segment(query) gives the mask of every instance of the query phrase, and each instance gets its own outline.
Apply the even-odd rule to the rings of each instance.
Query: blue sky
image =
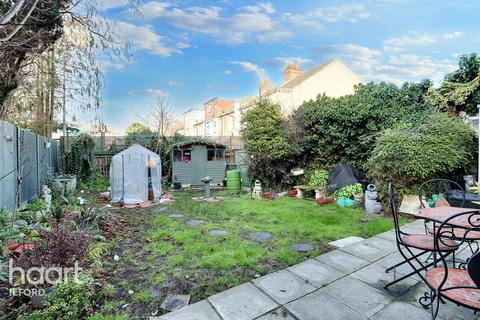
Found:
[[[97,112],[112,129],[120,133],[139,116],[146,115],[150,105],[159,96],[165,96],[178,115],[192,107],[200,107],[202,103],[214,97],[236,99],[256,94],[259,77],[267,76],[276,86],[282,79],[282,69],[287,61],[297,59],[305,70],[336,57],[340,58],[366,81],[385,81],[400,84],[404,81],[417,81],[427,77],[438,83],[444,74],[455,69],[458,54],[476,52],[480,46],[479,19],[480,1],[388,0],[354,1],[278,1],[262,2],[238,0],[210,1],[142,1],[135,12],[131,12],[125,0],[104,0],[106,18],[116,21],[119,36],[130,43],[133,58],[130,62],[118,61],[106,63],[103,108]],[[82,114],[77,111],[76,116],[84,124],[93,119],[94,113]]]

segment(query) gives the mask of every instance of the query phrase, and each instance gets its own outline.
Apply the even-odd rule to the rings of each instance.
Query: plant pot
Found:
[[[155,199],[154,198],[154,194],[153,191],[149,191],[148,195],[148,199],[151,200]]]
[[[321,205],[325,205],[326,204],[335,202],[335,199],[331,198],[318,198],[320,199],[316,199],[317,204]]]
[[[296,197],[297,193],[297,190],[293,189],[294,190],[289,190],[288,192],[288,196],[291,197]]]
[[[266,199],[270,199],[270,192],[264,192],[263,194],[263,198]]]

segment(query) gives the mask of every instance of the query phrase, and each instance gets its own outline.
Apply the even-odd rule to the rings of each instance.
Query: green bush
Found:
[[[286,126],[286,119],[283,115],[280,106],[267,100],[260,100],[254,107],[246,112],[242,119],[242,123],[244,127],[242,134],[245,149],[249,157],[249,166],[250,174],[253,179],[259,179],[262,183],[268,187],[289,184],[289,170],[294,164],[294,157],[298,154],[299,150],[292,141],[289,129]]]
[[[354,184],[348,185],[342,188],[338,189],[335,193],[335,197],[337,198],[344,197],[349,198],[353,198],[354,195],[363,193],[363,189],[361,184],[360,183],[356,183]]]
[[[445,114],[432,114],[419,125],[395,129],[388,129],[383,131],[378,138],[367,165],[370,174],[383,182],[393,181],[400,186],[408,186],[433,177],[442,177],[449,176],[454,172],[465,170],[471,163],[474,150],[476,146],[473,129],[457,118],[450,117]]]
[[[383,129],[390,128],[401,122],[410,122],[424,118],[426,113],[433,112],[434,108],[423,98],[431,84],[428,80],[417,84],[406,84],[400,88],[392,84],[376,84],[358,85],[355,94],[338,98],[331,98],[324,96],[320,96],[314,101],[306,102],[293,114],[296,143],[303,146],[304,151],[299,161],[303,165],[307,165],[312,161],[321,166],[327,166],[345,163],[358,168],[363,167],[366,161],[370,156],[378,133]]]
[[[321,187],[325,189],[327,187],[328,181],[328,170],[318,169],[311,172],[308,179],[308,185],[311,186]]]
[[[80,273],[78,281],[70,278],[68,282],[63,282],[52,287],[51,291],[47,295],[45,299],[46,305],[43,309],[35,311],[29,314],[23,315],[22,319],[29,320],[71,320],[84,318],[85,315],[91,310],[95,300],[94,281],[90,275]]]
[[[101,192],[107,191],[108,187],[110,186],[110,182],[109,177],[101,175],[101,174],[97,172],[92,177],[89,182],[80,182],[79,187],[79,189],[84,190],[94,191]]]
[[[76,174],[78,181],[88,182],[93,175],[95,167],[95,158],[94,156],[95,142],[91,136],[87,134],[80,134],[73,142],[70,147],[70,152],[67,153],[66,158],[66,171],[71,174]]]

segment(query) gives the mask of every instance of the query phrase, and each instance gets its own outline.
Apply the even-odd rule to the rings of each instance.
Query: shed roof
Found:
[[[226,148],[226,146],[222,144],[214,142],[202,141],[198,141],[193,140],[189,141],[184,141],[176,143],[171,146],[171,149],[182,146],[187,145],[204,145],[218,147],[222,148]]]
[[[159,157],[159,155],[144,147],[138,144],[134,144],[132,145],[126,149],[114,155],[112,158],[123,155],[131,153],[136,153],[140,152],[151,155],[152,156]]]

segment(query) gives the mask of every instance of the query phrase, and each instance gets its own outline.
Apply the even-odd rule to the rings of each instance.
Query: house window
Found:
[[[173,161],[176,162],[181,162],[182,160],[182,151],[180,150],[174,150],[173,153]]]
[[[207,152],[207,160],[210,161],[223,160],[224,158],[224,150],[222,149],[208,149]]]
[[[183,162],[187,162],[191,161],[191,150],[183,150]]]

